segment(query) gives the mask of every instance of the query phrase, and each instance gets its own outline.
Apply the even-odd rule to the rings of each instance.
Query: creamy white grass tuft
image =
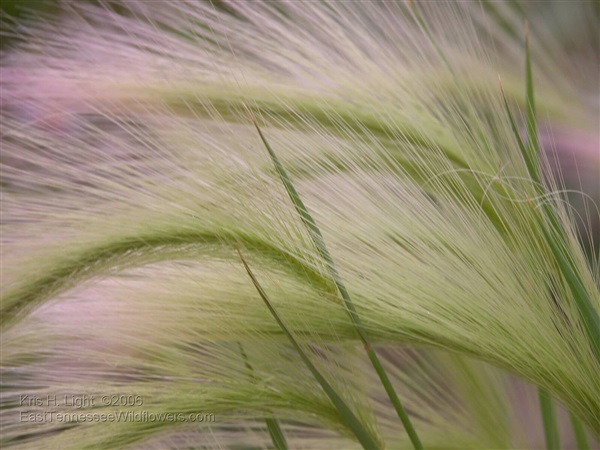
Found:
[[[272,446],[264,418],[278,420],[290,448],[349,448],[360,444],[264,306],[235,251],[239,247],[283,320],[315,365],[381,447],[410,448],[409,441],[370,365],[327,267],[288,195],[243,105],[249,106],[320,230],[358,314],[426,448],[523,448],[540,429],[534,422],[513,420],[531,399],[512,400],[512,373],[547,391],[595,435],[600,434],[600,364],[580,305],[583,292],[594,321],[600,309],[598,256],[586,261],[558,180],[535,183],[507,114],[526,137],[527,119],[524,32],[526,6],[514,3],[270,2],[127,3],[112,7],[68,2],[58,23],[42,20],[20,31],[28,37],[22,46],[2,56],[2,445],[27,448],[159,448]],[[588,61],[580,62],[552,32],[555,22],[528,17],[539,129],[555,124],[597,127],[598,109],[587,101],[599,91]],[[34,398],[67,393],[102,395],[117,393],[142,395],[146,412],[214,413],[216,422],[89,422],[74,424],[21,421],[21,413],[43,413],[47,407],[19,403],[22,394]],[[572,5],[574,15],[591,18],[590,36],[598,29],[591,2]],[[103,413],[140,409],[97,405],[84,412]],[[566,260],[581,288],[576,293],[564,271]],[[558,260],[552,237],[557,237],[565,261]],[[501,74],[507,105],[497,83]],[[593,49],[582,49],[578,54],[596,56]]]

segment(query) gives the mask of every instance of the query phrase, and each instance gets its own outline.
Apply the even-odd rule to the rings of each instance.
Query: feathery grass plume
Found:
[[[557,5],[536,16],[528,2],[418,2],[418,10],[402,2],[124,2],[97,5],[66,1],[62,16],[21,26],[22,45],[2,54],[2,412],[2,446],[21,448],[148,448],[273,446],[264,418],[277,419],[290,448],[354,448],[360,445],[262,303],[234,251],[239,245],[286,326],[375,440],[388,448],[411,448],[392,408],[370,367],[323,260],[290,200],[242,105],[249,104],[321,232],[342,279],[425,448],[536,448],[544,441],[534,385],[556,398],[558,417],[576,416],[592,438],[600,434],[600,363],[580,311],[579,294],[584,292],[594,313],[600,310],[598,249],[589,261],[578,242],[575,213],[566,205],[561,179],[533,180],[518,142],[528,123],[522,30],[525,18],[531,21],[531,63],[535,78],[537,125],[542,147],[556,126],[583,128],[598,135],[598,88],[596,75],[598,19],[590,2],[569,3],[578,34],[565,34],[565,13]],[[73,407],[21,404],[21,395],[37,398],[69,394],[139,394],[144,405],[87,405],[81,413],[152,413],[155,420],[60,422],[56,420],[20,421],[21,413],[75,413]],[[560,261],[546,230],[561,229]],[[568,265],[578,277],[578,293],[563,268]],[[165,417],[165,413],[204,418],[193,422]],[[594,221],[598,210],[587,208],[582,222]],[[542,150],[539,167],[547,174],[550,163]],[[514,395],[520,384],[525,383],[527,395]],[[587,437],[577,427],[580,444]],[[504,96],[496,83],[501,74]]]
[[[279,416],[291,449],[299,447],[300,437],[320,436],[316,426],[350,435],[310,374],[280,334],[277,341],[257,327],[240,331],[238,337],[245,340],[244,349],[255,373],[251,376],[235,342],[206,342],[206,324],[219,324],[230,331],[232,314],[240,322],[246,314],[252,327],[252,312],[269,317],[268,312],[252,308],[238,313],[219,300],[241,296],[241,304],[259,302],[244,274],[228,261],[209,260],[205,263],[150,266],[130,272],[124,280],[106,280],[56,304],[45,306],[9,332],[10,339],[3,340],[15,365],[2,376],[6,384],[19,386],[2,394],[5,404],[15,403],[3,411],[3,443],[28,448],[78,448],[135,445],[145,448],[167,438],[177,429],[203,443],[209,426],[217,435],[243,423],[257,431],[265,414]],[[476,370],[477,366],[448,356],[391,349],[386,352],[386,363],[395,369],[390,375],[410,409],[418,412],[416,425],[427,433],[429,447],[446,448],[448,436],[456,448],[477,448],[486,443],[493,447],[509,441],[508,425],[500,426],[506,418],[502,377],[494,369]],[[381,431],[390,445],[410,446],[405,434],[398,430],[397,418],[380,385],[367,377],[368,361],[359,346],[337,342],[326,343],[304,331],[308,343],[320,342],[312,355],[320,369],[352,405],[363,423],[372,423],[368,412],[373,409],[380,419]],[[64,423],[48,422],[38,425],[37,433],[32,433],[32,424],[22,420],[47,411],[47,405],[19,405],[21,395],[62,397],[83,391],[97,396],[119,394],[125,390],[143,398],[143,407],[98,405],[80,412],[99,414],[121,414],[119,423],[93,423],[64,430]],[[146,411],[152,414],[202,414],[203,422],[190,424],[168,421],[148,424],[129,418]],[[265,286],[279,306],[290,300],[288,292],[299,292],[291,300],[299,303],[308,296],[297,283],[280,286],[266,279]],[[52,410],[56,417],[79,412],[60,401]],[[233,433],[218,440],[224,447],[240,438]],[[332,436],[322,435],[320,448],[332,446]],[[182,289],[177,297],[169,287],[176,282]],[[44,386],[40,386],[39,373],[44,373]],[[268,436],[265,429],[262,442],[267,446]],[[53,345],[39,346],[39,338]],[[339,446],[346,449],[353,442],[347,441]],[[270,272],[256,268],[261,277]],[[364,389],[372,400],[360,396]],[[208,277],[200,276],[207,271],[214,273]],[[113,299],[108,305],[105,296]]]

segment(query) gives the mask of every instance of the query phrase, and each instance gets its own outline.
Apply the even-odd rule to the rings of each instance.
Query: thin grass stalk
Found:
[[[523,154],[531,177],[537,187],[538,192],[544,190],[541,178],[541,173],[539,161],[539,144],[535,106],[534,82],[533,78],[529,40],[529,26],[526,22],[525,44],[526,56],[526,113],[527,145]],[[595,336],[598,332],[593,316],[596,314],[578,277],[565,257],[554,237],[543,227],[544,234],[557,261],[575,296],[577,304],[596,356],[600,355],[597,350],[598,344]],[[539,388],[538,393],[544,429],[547,450],[558,450],[560,446],[560,440],[555,410],[552,397],[545,389]],[[566,243],[566,236],[556,216],[556,212],[549,206],[544,206],[544,211],[551,222],[560,242]],[[519,145],[523,151],[522,141]],[[515,120],[511,119],[511,126]]]
[[[304,363],[315,378],[319,383],[340,414],[343,420],[356,437],[363,447],[368,450],[381,448],[356,416],[347,405],[341,397],[327,381],[310,360],[300,345],[285,324],[269,300],[265,292],[261,286],[238,248],[237,251],[247,273],[251,279],[260,296],[276,321],[297,352]]]
[[[590,447],[585,429],[582,423],[577,416],[570,412],[569,414],[572,427],[577,445],[578,450],[590,450]]]
[[[384,388],[394,407],[408,435],[415,450],[422,450],[423,446],[419,437],[386,372],[368,338],[354,304],[338,272],[332,257],[327,248],[321,232],[300,197],[283,166],[263,134],[254,117],[248,108],[248,111],[261,139],[267,150],[282,182],[296,210],[304,223],[319,254],[323,259],[337,288],[370,360],[378,375]]]
[[[544,203],[543,210],[550,222],[551,230],[542,227],[543,232],[553,254],[572,292],[584,326],[589,338],[592,349],[598,361],[600,361],[600,317],[594,308],[586,290],[577,271],[569,259],[566,247],[567,243],[566,233],[561,224],[555,210],[549,204]],[[539,142],[537,131],[537,124],[535,106],[534,86],[531,61],[528,26],[526,26],[526,37],[525,41],[526,51],[526,88],[527,110],[526,118],[528,134],[528,143],[524,158],[531,158],[531,164],[530,175],[541,193],[543,193],[543,186],[540,173],[539,164]]]
[[[521,137],[514,117],[511,110],[506,96],[503,88],[501,79],[499,79],[500,90],[505,108],[511,127],[511,129],[517,141],[520,151],[523,156],[529,173],[532,178],[536,171],[536,165],[535,158],[531,156],[526,147]]]
[[[511,127],[517,141],[519,147],[522,153],[531,176],[536,173],[536,164],[535,159],[526,147],[518,131],[515,119],[511,111],[500,80],[500,88],[504,104]],[[578,444],[578,448],[583,449],[589,448],[585,431],[582,424],[576,416],[570,412],[571,420]],[[555,244],[545,230],[545,236],[554,252],[562,259],[562,254],[557,247],[555,249]],[[542,402],[542,397],[549,396],[547,392],[540,389],[539,395],[541,407],[546,404]],[[547,423],[544,419],[544,426],[556,427],[556,425],[552,420]],[[528,78],[531,72],[529,55],[527,56]],[[533,99],[533,92],[528,91],[527,99]],[[541,192],[543,187],[539,184],[536,184],[536,189]],[[564,261],[566,269],[570,269],[568,263]],[[542,415],[545,415],[543,408]],[[528,84],[528,86],[533,86],[533,84]],[[534,113],[533,118],[536,118]],[[574,274],[570,274],[572,277]]]
[[[553,400],[550,394],[544,388],[538,388],[538,393],[544,431],[546,446],[546,450],[560,450],[560,437],[558,429],[556,425],[556,413]]]
[[[529,159],[528,167],[530,171],[530,175],[535,183],[540,183],[541,179],[539,167],[539,142],[537,130],[537,124],[535,108],[534,86],[531,62],[530,48],[529,43],[529,26],[526,21],[525,47],[526,53],[526,124],[528,135],[528,142],[526,152],[524,156],[527,162]]]
[[[287,450],[288,448],[287,441],[283,432],[277,420],[273,418],[265,418],[265,422],[267,426],[270,436],[274,446],[278,450]]]
[[[573,293],[585,329],[588,334],[595,357],[600,361],[600,320],[572,264],[564,253],[563,247],[566,241],[566,237],[555,211],[550,205],[544,204],[543,209],[550,222],[551,230],[542,227],[545,238],[560,267],[561,271]],[[531,176],[534,181],[538,173],[536,160],[539,150],[535,150],[536,156],[531,157],[530,146],[526,147],[518,131],[514,117],[511,111],[500,82],[500,88],[510,124]],[[533,84],[528,82],[527,100],[529,111],[533,111],[534,115],[528,116],[528,120],[535,120]],[[544,195],[543,185],[538,180],[535,185],[538,195]],[[530,59],[528,55],[527,60],[527,73],[531,74]],[[528,125],[528,130],[536,130],[536,125]],[[537,137],[531,140],[537,141]]]

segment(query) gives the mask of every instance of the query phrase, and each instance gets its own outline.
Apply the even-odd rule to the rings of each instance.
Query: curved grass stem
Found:
[[[545,438],[546,446],[546,450],[560,450],[560,438],[557,424],[556,413],[552,398],[548,392],[542,388],[538,388],[538,393],[542,418]]]
[[[224,245],[234,246],[241,243],[248,249],[262,255],[306,280],[307,279],[326,290],[333,292],[335,288],[328,279],[297,258],[262,239],[238,233],[229,233],[222,231],[173,229],[172,231],[158,230],[135,236],[128,236],[85,247],[75,254],[57,261],[51,269],[32,274],[28,283],[7,292],[3,295],[0,311],[0,326],[6,327],[17,322],[45,299],[61,294],[76,284],[111,271],[113,272],[150,263],[178,258],[194,258],[207,249]]]

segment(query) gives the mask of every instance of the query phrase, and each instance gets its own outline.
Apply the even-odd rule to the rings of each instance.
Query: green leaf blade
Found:
[[[295,349],[306,366],[321,386],[340,414],[343,420],[356,437],[363,447],[368,450],[381,448],[357,417],[347,405],[342,398],[322,375],[310,360],[298,342],[283,321],[269,300],[265,292],[247,263],[238,248],[238,253],[246,271],[251,279],[261,298],[280,327]]]
[[[266,418],[265,421],[274,446],[278,450],[288,450],[287,440],[277,420],[272,418]]]
[[[382,384],[408,435],[415,450],[422,450],[423,446],[419,437],[381,362],[370,343],[354,304],[338,272],[332,257],[327,248],[322,234],[291,181],[286,171],[262,132],[250,110],[247,109],[262,141],[265,146],[295,208],[304,223],[319,254],[326,263],[332,278],[342,298],[357,332],[365,347],[368,356],[379,377]]]
[[[547,450],[560,450],[560,438],[557,423],[556,413],[553,401],[549,393],[545,389],[539,388],[538,393],[545,437],[546,447]]]

